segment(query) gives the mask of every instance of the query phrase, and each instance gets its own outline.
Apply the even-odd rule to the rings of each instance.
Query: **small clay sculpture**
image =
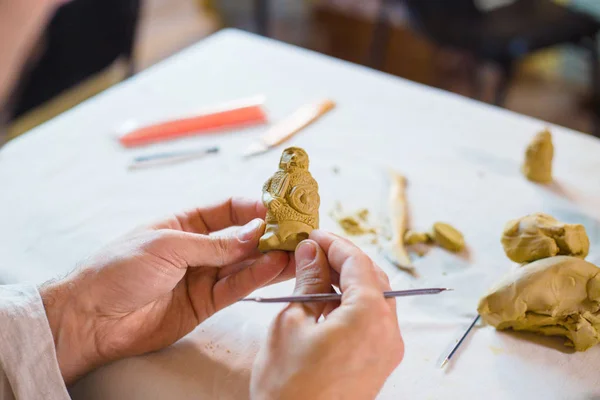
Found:
[[[554,152],[554,148],[550,131],[547,129],[536,135],[526,150],[524,163],[522,167],[522,172],[528,180],[540,183],[550,183],[552,180],[552,163]]]
[[[557,255],[564,255],[585,258],[589,251],[589,240],[583,225],[561,223],[551,216],[543,213],[536,213],[521,218],[509,221],[504,229],[501,241],[507,256],[513,261],[521,263],[529,262]]]
[[[293,251],[302,240],[307,239],[311,231],[319,226],[319,212],[320,198],[318,192],[318,185],[308,170],[309,164],[309,159],[305,150],[297,147],[291,147],[284,150],[281,157],[278,171],[264,184],[262,200],[267,208],[266,223],[266,229],[264,234],[260,239],[258,248],[262,252],[277,250]]]

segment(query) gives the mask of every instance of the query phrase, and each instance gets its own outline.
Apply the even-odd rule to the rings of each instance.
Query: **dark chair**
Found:
[[[256,29],[257,33],[263,36],[269,36],[269,14],[269,7],[270,3],[269,0],[254,0],[254,14]]]
[[[75,0],[59,9],[49,24],[42,39],[42,50],[28,71],[24,73],[10,105],[11,110],[10,117],[14,119],[108,67],[118,59],[123,59],[127,63],[129,74],[134,73],[133,52],[136,28],[140,12],[140,0]]]
[[[589,15],[558,5],[549,0],[518,0],[511,4],[486,12],[477,8],[474,0],[382,0],[381,10],[375,29],[371,51],[371,63],[375,68],[383,65],[391,27],[385,11],[395,3],[403,2],[407,10],[411,26],[440,46],[468,52],[478,61],[490,61],[499,66],[502,74],[495,95],[494,104],[503,105],[516,61],[536,51],[556,45],[572,43],[583,47],[588,51],[591,68],[591,83],[596,114],[600,116],[600,76],[597,34],[600,30],[600,23]],[[595,123],[594,134],[600,133],[600,127]],[[475,89],[479,93],[480,84]],[[476,77],[476,71],[471,72]]]

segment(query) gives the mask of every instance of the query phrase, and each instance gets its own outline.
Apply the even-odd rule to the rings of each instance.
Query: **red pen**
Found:
[[[137,128],[122,135],[119,140],[124,147],[132,147],[144,145],[155,142],[165,141],[190,135],[206,133],[266,123],[267,117],[262,107],[263,99],[254,99],[227,105],[215,110],[197,115],[165,121]]]

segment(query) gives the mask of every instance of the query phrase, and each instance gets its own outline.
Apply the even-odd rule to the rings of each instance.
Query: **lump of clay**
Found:
[[[417,232],[409,230],[405,233],[404,238],[404,243],[407,245],[413,245],[417,244],[428,243],[431,239],[430,235],[428,233],[422,232]]]
[[[438,222],[433,225],[432,234],[432,238],[439,246],[444,248],[450,251],[459,252],[465,248],[465,242],[462,233],[449,224],[441,222]]]
[[[516,269],[490,290],[479,302],[478,311],[481,317],[489,324],[501,330],[508,329],[519,331],[528,331],[550,336],[563,336],[567,338],[566,344],[572,346],[578,351],[584,351],[600,342],[600,268],[579,258],[564,256],[557,256],[539,260]]]
[[[552,161],[554,153],[554,148],[550,131],[546,129],[536,135],[526,150],[524,163],[522,167],[522,173],[531,181],[542,183],[550,183],[552,180]]]
[[[277,250],[293,251],[302,240],[307,239],[311,231],[319,227],[319,218],[318,211],[320,203],[320,198],[318,192],[318,185],[308,170],[309,164],[309,159],[307,154],[302,148],[291,147],[284,150],[280,160],[278,171],[264,184],[262,200],[267,208],[266,223],[266,232],[260,239],[258,248],[262,252]]]
[[[548,214],[536,213],[525,217],[509,221],[505,226],[501,241],[507,256],[515,262],[524,263],[558,255],[566,255],[585,258],[589,250],[589,240],[582,224],[563,224]]]

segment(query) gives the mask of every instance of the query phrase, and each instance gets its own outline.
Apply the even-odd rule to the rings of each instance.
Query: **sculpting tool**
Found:
[[[454,355],[462,344],[471,331],[478,321],[479,321],[480,317],[478,314],[477,316],[454,346],[450,352],[445,358],[440,365],[440,368],[444,368]]]
[[[390,182],[389,205],[392,227],[392,238],[390,242],[389,249],[385,255],[386,259],[398,268],[408,273],[414,277],[418,277],[416,270],[412,264],[404,243],[404,235],[407,229],[408,221],[408,207],[406,199],[406,178],[402,175],[391,169],[389,169]]]
[[[244,302],[271,303],[287,303],[291,302],[298,303],[317,302],[340,301],[342,297],[342,294],[334,293],[323,293],[321,294],[297,295],[281,297],[264,298],[262,297],[250,297],[238,300]],[[445,291],[450,291],[453,289],[443,288],[426,288],[422,289],[416,289],[392,291],[383,292],[383,296],[386,298],[403,297],[423,295],[429,295],[438,294]]]
[[[328,99],[305,105],[286,118],[279,122],[262,135],[259,141],[250,145],[243,154],[244,157],[249,157],[264,153],[288,140],[300,131],[334,108],[336,103]]]
[[[385,248],[383,251],[383,255],[386,260],[391,264],[402,271],[406,272],[414,278],[419,278],[419,275],[416,269],[416,268],[411,265],[409,266],[398,263],[394,258],[394,255],[390,253],[392,252],[390,251],[385,251]]]
[[[217,147],[204,148],[206,149],[181,151],[160,153],[137,157],[133,159],[132,163],[129,165],[129,169],[137,169],[173,164],[203,157],[210,154],[217,153],[220,149]]]
[[[131,147],[145,145],[151,143],[169,140],[189,135],[214,132],[222,130],[237,128],[257,124],[267,123],[267,117],[262,107],[263,99],[261,98],[248,100],[227,105],[201,114],[164,121],[132,129],[124,133],[119,139],[120,143],[126,147]]]

